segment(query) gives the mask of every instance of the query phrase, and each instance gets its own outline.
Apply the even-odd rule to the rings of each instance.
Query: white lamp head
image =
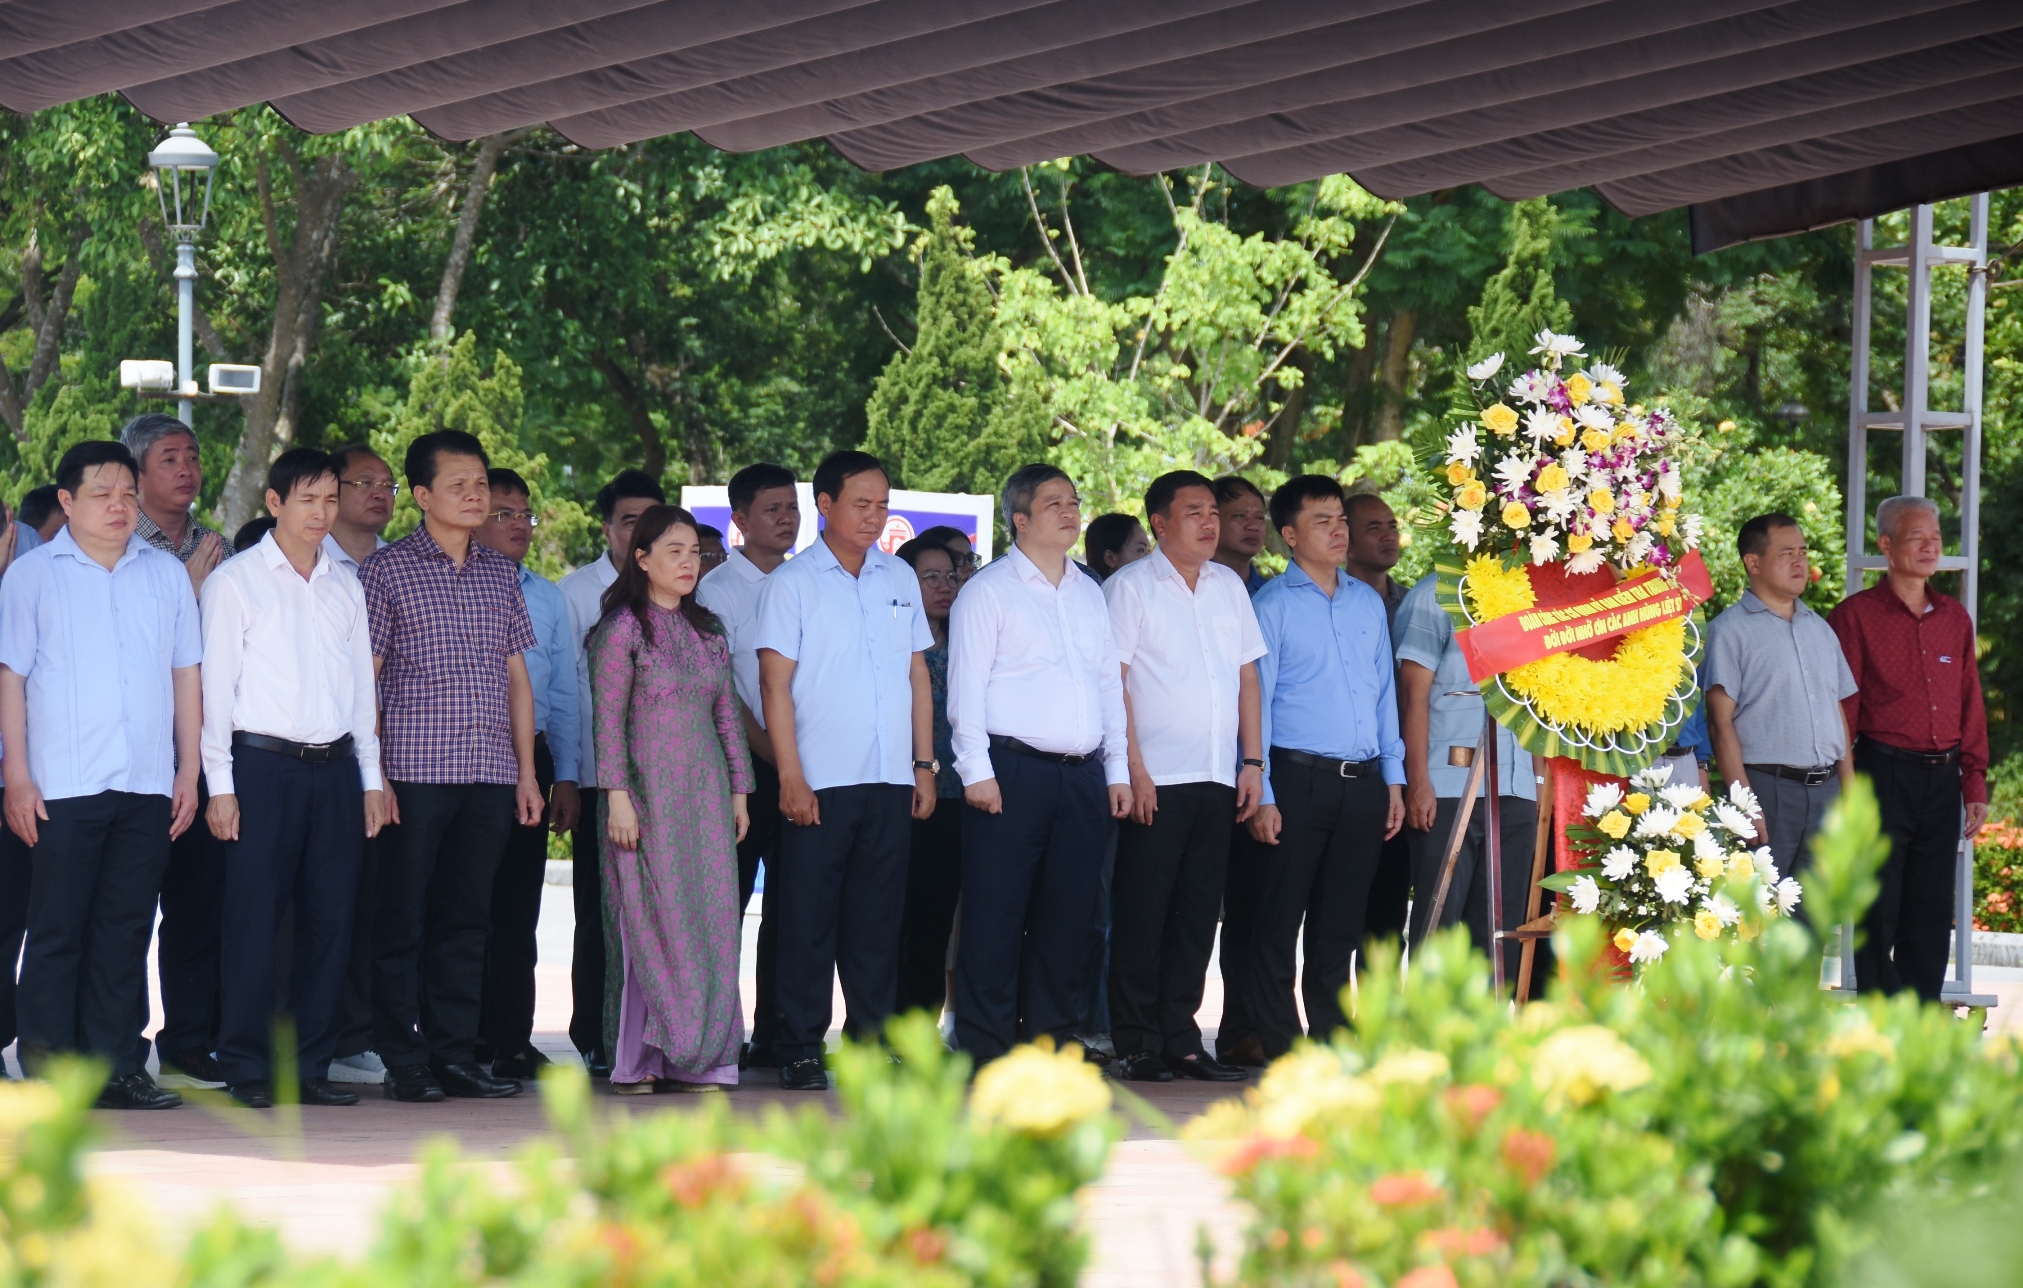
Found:
[[[176,232],[192,235],[203,228],[207,220],[212,186],[220,156],[201,140],[186,123],[180,123],[150,151],[148,163],[157,172],[159,197],[165,223]]]

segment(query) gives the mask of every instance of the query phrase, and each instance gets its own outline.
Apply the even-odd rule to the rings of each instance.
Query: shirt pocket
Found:
[[[1233,668],[1241,664],[1241,632],[1239,622],[1232,616],[1218,616],[1210,619],[1210,640],[1213,660]]]

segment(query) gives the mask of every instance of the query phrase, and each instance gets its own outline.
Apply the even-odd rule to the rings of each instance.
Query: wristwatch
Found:
[[[939,759],[921,760],[917,759],[912,762],[914,770],[926,770],[933,774],[938,775],[941,769]]]
[[[1256,758],[1243,758],[1240,764],[1250,767],[1256,767],[1261,769],[1265,767],[1265,763],[1262,759]]]

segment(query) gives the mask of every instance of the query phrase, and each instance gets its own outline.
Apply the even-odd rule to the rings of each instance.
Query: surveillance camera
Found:
[[[120,383],[122,388],[144,391],[166,391],[175,387],[175,368],[172,362],[155,360],[122,360],[119,367]]]
[[[239,396],[257,394],[260,390],[260,367],[252,365],[226,364],[211,364],[208,369],[209,390],[212,395]]]

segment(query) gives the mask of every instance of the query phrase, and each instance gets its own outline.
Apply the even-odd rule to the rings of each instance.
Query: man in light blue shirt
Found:
[[[534,698],[536,777],[548,804],[540,824],[513,827],[494,879],[491,934],[487,942],[476,1055],[480,1063],[491,1063],[493,1077],[533,1080],[548,1061],[532,1044],[538,923],[545,880],[548,832],[567,833],[577,823],[580,721],[577,678],[578,642],[567,602],[557,586],[523,567],[537,521],[527,482],[514,470],[494,466],[488,471],[490,510],[474,539],[519,563],[518,582],[538,643],[524,655]]]
[[[1340,484],[1325,475],[1302,475],[1290,480],[1271,497],[1271,520],[1292,556],[1292,566],[1257,592],[1252,601],[1268,651],[1259,661],[1267,764],[1263,804],[1249,825],[1254,839],[1268,848],[1261,874],[1246,1005],[1267,1059],[1284,1054],[1301,1031],[1293,994],[1296,954],[1304,923],[1302,995],[1311,1036],[1322,1041],[1346,1023],[1339,996],[1349,981],[1351,956],[1362,943],[1368,895],[1384,842],[1402,826],[1404,771],[1385,604],[1375,590],[1341,571],[1349,540]]]
[[[73,446],[58,465],[58,483],[68,528],[18,561],[0,583],[0,742],[6,823],[32,850],[33,873],[27,937],[18,995],[21,1047],[30,1072],[57,1052],[86,1052],[108,1062],[112,1075],[99,1100],[105,1108],[173,1108],[181,1099],[147,1077],[134,1039],[135,999],[142,995],[155,902],[173,838],[188,829],[196,814],[199,770],[201,625],[190,580],[179,561],[136,536],[138,470],[125,446],[95,439]]]
[[[774,1045],[785,1090],[826,1090],[822,1053],[832,1013],[832,980],[839,976],[848,1012],[844,1031],[860,1041],[876,1038],[896,1005],[900,923],[911,838],[910,819],[930,816],[937,797],[931,692],[923,652],[934,644],[916,576],[908,565],[876,547],[889,513],[889,481],[877,458],[847,450],[823,459],[812,484],[823,527],[819,540],[767,577],[760,595],[757,634],[762,705],[780,779],[781,832],[776,876],[780,923],[776,983],[778,1025]]]
[[[1428,917],[1470,768],[1450,761],[1450,749],[1478,747],[1487,709],[1454,636],[1451,618],[1437,598],[1437,575],[1427,574],[1406,594],[1393,625],[1406,767],[1406,831],[1410,842],[1414,899],[1410,940],[1416,946],[1430,933]],[[1535,841],[1537,784],[1531,756],[1519,748],[1509,730],[1496,726],[1502,889],[1501,929],[1513,929],[1524,921]],[[1486,771],[1441,912],[1440,927],[1453,926],[1465,916],[1476,946],[1486,954],[1490,948],[1488,885],[1483,861],[1487,822]],[[1505,942],[1505,978],[1516,978],[1520,944]]]

